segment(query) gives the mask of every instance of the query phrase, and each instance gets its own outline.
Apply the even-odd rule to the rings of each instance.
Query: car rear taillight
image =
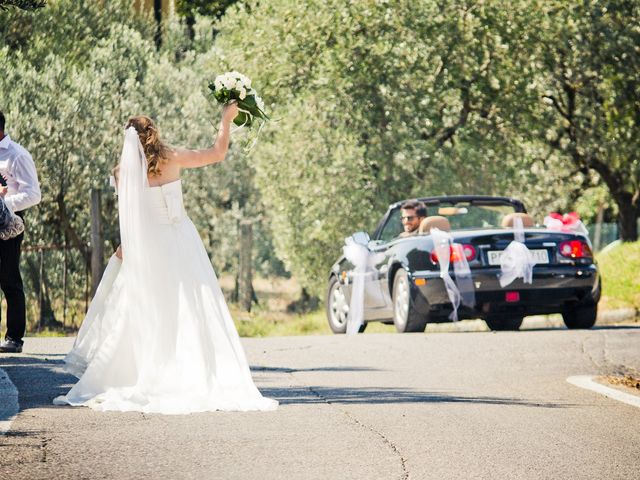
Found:
[[[467,261],[471,261],[475,259],[476,253],[476,249],[472,245],[464,244],[454,244],[450,246],[450,262],[457,262],[461,261],[464,257]],[[430,256],[432,263],[437,264],[438,262],[438,257],[435,250],[431,252]]]
[[[559,251],[562,256],[570,258],[592,258],[593,256],[591,249],[588,244],[580,240],[569,240],[571,241],[566,241],[559,244]]]
[[[466,259],[469,261],[475,259],[476,255],[476,249],[471,245],[466,244],[468,245],[462,245],[462,249]]]

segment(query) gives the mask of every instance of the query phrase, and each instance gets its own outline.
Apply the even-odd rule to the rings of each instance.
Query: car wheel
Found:
[[[497,331],[515,331],[519,330],[523,321],[523,317],[519,316],[500,315],[496,315],[485,318],[485,321],[490,330]]]
[[[397,331],[401,333],[416,332],[424,332],[427,322],[427,318],[416,311],[412,300],[408,275],[404,269],[400,268],[396,273],[393,285],[393,309],[394,315],[393,322]]]
[[[341,284],[335,276],[330,278],[326,304],[326,312],[329,325],[333,333],[340,334],[346,333],[349,308],[349,304],[345,295]],[[365,321],[359,328],[359,334],[365,331],[367,324]]]
[[[596,321],[597,315],[597,305],[590,305],[588,306],[584,306],[565,311],[562,314],[565,325],[570,329],[589,329],[593,327]]]

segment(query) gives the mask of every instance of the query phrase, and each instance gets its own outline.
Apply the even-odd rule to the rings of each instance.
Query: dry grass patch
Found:
[[[607,376],[599,377],[598,380],[603,383],[618,387],[623,387],[626,389],[630,389],[634,392],[640,394],[640,378],[630,375],[611,375]]]

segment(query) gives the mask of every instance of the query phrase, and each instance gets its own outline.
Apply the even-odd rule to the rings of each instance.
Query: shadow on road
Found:
[[[572,330],[578,332],[583,332],[591,330],[636,330],[640,329],[640,325],[604,325],[600,326],[596,325],[588,330]],[[570,330],[565,326],[547,326],[545,327],[528,327],[522,328],[519,330],[530,332],[537,331],[541,331]]]
[[[19,393],[19,399],[20,411],[30,408],[43,407],[53,407],[52,402],[53,398],[66,393],[77,380],[75,377],[62,371],[62,361],[63,355],[47,355],[19,356],[0,357],[0,367],[6,371]]]
[[[528,407],[555,408],[567,408],[575,405],[550,402],[529,401],[517,398],[490,396],[469,396],[449,394],[445,392],[428,392],[397,388],[364,388],[301,386],[292,386],[284,388],[274,387],[259,388],[265,396],[277,399],[283,404],[317,404],[322,403],[345,404],[446,403],[457,403],[503,405],[518,405]],[[6,370],[19,392],[20,410],[42,407],[53,407],[52,401],[55,397],[66,393],[77,380],[74,376],[63,372],[61,356],[53,355],[43,356],[10,356],[0,358],[0,367]],[[314,372],[376,371],[376,369],[364,367],[322,367],[303,369],[280,367],[261,367],[252,367],[252,371],[277,373]]]
[[[285,389],[277,388],[260,388],[263,395],[279,400],[281,404],[315,404],[319,403],[340,404],[355,404],[438,403],[462,403],[500,405],[518,405],[528,407],[551,408],[570,408],[577,405],[564,403],[528,401],[516,398],[484,396],[467,396],[442,393],[416,391],[409,389],[387,388],[351,388],[335,387],[293,386]]]

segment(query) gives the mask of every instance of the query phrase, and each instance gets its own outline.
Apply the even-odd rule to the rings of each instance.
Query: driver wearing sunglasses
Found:
[[[425,204],[417,200],[410,200],[402,204],[401,209],[401,219],[404,230],[399,236],[404,237],[410,236],[418,234],[420,223],[427,215],[427,210]]]

